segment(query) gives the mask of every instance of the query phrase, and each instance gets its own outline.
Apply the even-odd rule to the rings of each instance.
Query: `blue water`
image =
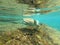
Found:
[[[35,19],[35,20],[39,20],[40,23],[48,24],[47,25],[52,27],[53,28],[60,30],[60,11],[56,11],[58,12],[54,12],[47,14],[42,14],[44,15],[38,14],[34,14],[36,15],[31,17]]]
[[[35,14],[29,17],[34,19],[36,20],[39,20],[40,23],[43,23],[53,28],[60,30],[60,11],[56,11],[58,12],[53,12],[46,14]],[[2,19],[3,21],[1,22],[4,22],[4,20],[6,21],[10,22],[8,21],[16,21],[18,23],[22,20],[23,16],[15,15],[4,14],[0,14],[0,19]],[[27,16],[27,18],[28,18],[28,17]],[[12,19],[13,19],[14,20],[12,20]],[[2,20],[0,20],[0,21],[1,21]]]

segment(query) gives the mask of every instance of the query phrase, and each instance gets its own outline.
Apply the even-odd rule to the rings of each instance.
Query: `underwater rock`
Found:
[[[44,24],[40,25],[39,27],[35,29],[35,28],[33,28],[33,25],[32,28],[29,29],[27,26],[26,28],[20,28],[14,31],[5,31],[5,32],[1,32],[1,34],[0,34],[0,43],[1,45],[60,45],[60,43],[57,42],[55,42],[55,40],[54,39],[57,39],[54,37],[55,35],[54,33],[52,33],[53,35],[53,36],[49,34],[53,31],[54,32],[56,31],[54,29],[50,28],[47,25],[44,25]],[[33,29],[32,28],[33,28]],[[57,38],[58,38],[58,37]],[[60,39],[59,39],[60,40]],[[57,40],[56,41],[57,41]]]

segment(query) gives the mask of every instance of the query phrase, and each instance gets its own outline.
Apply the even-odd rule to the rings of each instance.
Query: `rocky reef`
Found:
[[[10,31],[0,32],[0,45],[60,45],[59,40],[60,40],[57,36],[56,38],[56,34],[58,37],[58,35],[55,30],[51,28],[46,25],[42,24],[40,24],[38,28],[33,28],[38,26],[30,26],[23,28],[16,28],[18,29],[14,31]]]

